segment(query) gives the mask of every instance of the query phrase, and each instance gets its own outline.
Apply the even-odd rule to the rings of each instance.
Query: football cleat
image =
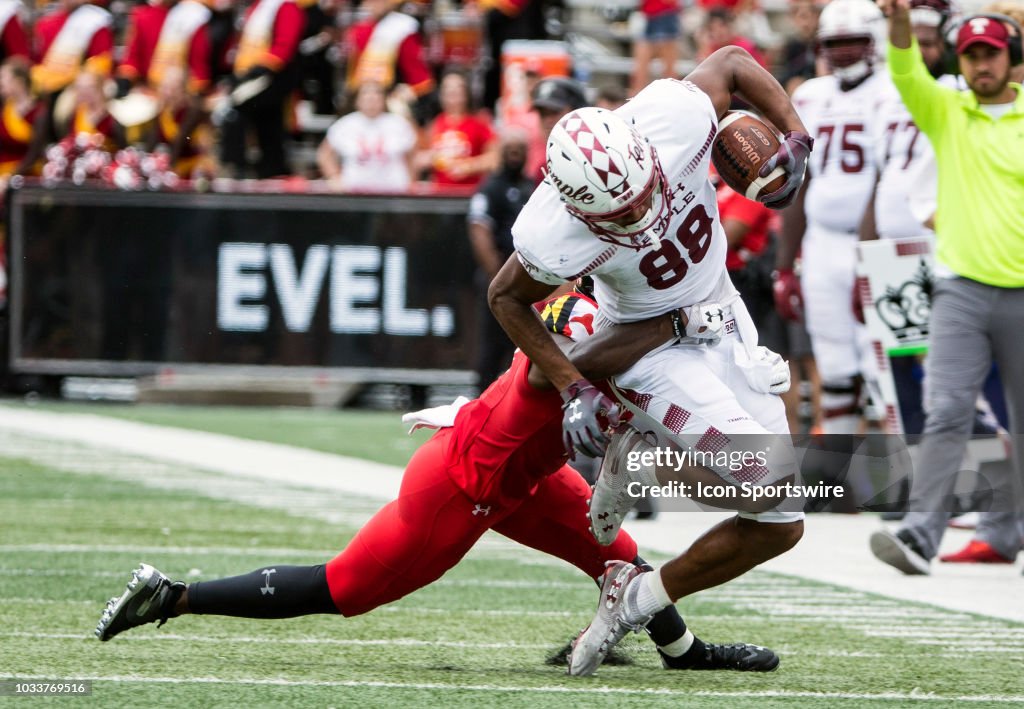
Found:
[[[873,554],[880,560],[908,575],[926,575],[930,573],[929,562],[911,535],[905,531],[901,531],[896,534],[886,531],[875,531],[870,537],[870,547]]]
[[[615,430],[607,448],[591,498],[588,503],[591,532],[599,543],[605,547],[615,541],[623,521],[638,499],[629,494],[629,484],[634,481],[645,485],[658,484],[651,470],[630,471],[630,466],[641,468],[635,464],[628,464],[629,455],[640,449],[651,450],[655,445],[631,425],[622,425]]]
[[[159,621],[158,627],[163,625],[173,614],[175,605],[187,586],[181,582],[173,582],[165,575],[150,565],[142,563],[139,568],[132,572],[132,579],[128,582],[125,592],[119,597],[110,598],[95,629],[95,636],[102,641],[106,641],[125,630],[153,622]]]
[[[627,633],[641,631],[651,617],[643,618],[636,622],[627,619],[624,606],[625,588],[644,571],[631,563],[620,561],[611,561],[606,563],[606,569],[601,589],[601,595],[596,615],[590,624],[575,640],[569,658],[568,674],[575,676],[590,676],[596,671],[610,651]]]
[[[723,645],[705,643],[703,656],[696,661],[684,664],[681,659],[668,656],[659,649],[658,651],[665,669],[694,670],[729,670],[745,672],[770,672],[776,670],[780,663],[779,657],[770,649],[757,645],[742,643]]]

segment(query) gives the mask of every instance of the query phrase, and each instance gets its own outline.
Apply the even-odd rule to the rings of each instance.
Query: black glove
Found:
[[[766,206],[773,209],[781,209],[787,206],[794,200],[805,177],[807,161],[815,140],[805,133],[791,130],[785,134],[784,139],[775,155],[766,162],[759,171],[759,177],[766,177],[777,167],[782,167],[787,173],[787,180],[781,188],[764,196],[760,201]]]
[[[588,457],[598,457],[604,453],[609,437],[605,430],[619,423],[619,407],[584,378],[570,384],[561,394],[563,401],[563,424],[565,445],[570,458],[574,460],[576,451]]]

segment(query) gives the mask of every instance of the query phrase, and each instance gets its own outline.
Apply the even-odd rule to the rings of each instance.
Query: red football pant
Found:
[[[492,529],[518,542],[574,564],[592,579],[601,576],[606,560],[633,560],[637,553],[636,542],[623,531],[611,546],[601,547],[589,532],[586,501],[592,492],[582,477],[567,465],[542,481],[533,495],[501,509],[475,504],[453,483],[445,471],[444,454],[445,437],[433,437],[416,452],[406,469],[398,498],[381,509],[354,537],[345,550],[326,565],[327,579],[332,598],[343,616],[356,616],[400,598],[437,580],[464,557],[486,530]]]

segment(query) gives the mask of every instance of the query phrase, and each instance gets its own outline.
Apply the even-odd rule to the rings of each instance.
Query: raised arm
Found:
[[[686,78],[709,96],[720,118],[728,111],[734,94],[738,95],[755,108],[783,132],[797,131],[807,132],[785,91],[775,78],[755,60],[745,49],[735,46],[727,46],[715,52],[697,66]]]

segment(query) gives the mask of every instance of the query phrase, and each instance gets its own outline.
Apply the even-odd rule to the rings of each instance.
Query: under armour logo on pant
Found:
[[[276,569],[265,569],[260,572],[265,576],[265,586],[260,588],[261,595],[274,594],[275,590],[276,589],[269,584],[271,574],[276,573]]]
[[[472,513],[475,516],[482,514],[485,516],[489,515],[492,506],[487,506],[485,507],[479,504],[475,504],[475,507]]]

